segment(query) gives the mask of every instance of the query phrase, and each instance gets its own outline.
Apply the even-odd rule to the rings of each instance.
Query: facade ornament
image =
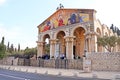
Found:
[[[64,6],[60,3],[58,7],[55,9],[58,10],[64,8]]]

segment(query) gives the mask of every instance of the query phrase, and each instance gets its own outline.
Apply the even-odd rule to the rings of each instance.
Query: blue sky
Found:
[[[99,20],[100,18],[101,23],[103,23],[109,26],[113,23],[114,24],[118,27],[120,27],[120,16],[119,3],[118,1],[120,0],[0,0],[0,41],[2,36],[6,37],[5,38],[5,44],[7,44],[9,40],[10,44],[14,44],[14,47],[18,47],[16,46],[20,43],[22,49],[26,48],[27,46],[30,47],[35,47],[37,46],[36,41],[37,41],[37,37],[38,33],[37,26],[42,22],[48,17],[55,12],[57,7],[58,7],[60,3],[64,5],[65,8],[87,8],[94,9],[97,11],[97,15],[96,15]]]

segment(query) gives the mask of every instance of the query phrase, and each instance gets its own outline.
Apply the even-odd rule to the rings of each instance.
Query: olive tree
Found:
[[[110,52],[114,51],[113,50],[113,47],[117,46],[115,45],[120,45],[120,37],[112,36],[102,36],[104,37],[99,37],[97,41],[98,46],[102,46],[107,50]]]

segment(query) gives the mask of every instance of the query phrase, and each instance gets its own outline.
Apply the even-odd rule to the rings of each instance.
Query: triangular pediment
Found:
[[[76,23],[80,23],[89,22],[91,17],[91,13],[92,15],[94,11],[93,9],[60,9],[58,10],[44,21],[44,22],[41,23],[38,27],[40,31],[38,32],[44,32],[48,30],[54,29],[58,27],[62,27],[68,25],[75,24]]]

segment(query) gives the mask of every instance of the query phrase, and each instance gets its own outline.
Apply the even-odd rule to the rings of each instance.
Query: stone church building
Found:
[[[98,46],[97,43],[97,39],[98,37],[108,35],[106,36],[115,35],[106,25],[99,23],[101,22],[97,19],[96,18],[96,11],[93,9],[67,9],[63,8],[65,9],[60,9],[58,10],[49,17],[43,22],[39,25],[37,26],[38,28],[38,32],[37,49],[37,54],[38,58],[40,55],[41,57],[46,54],[49,54],[50,56],[50,58],[58,58],[62,55],[66,57],[68,59],[73,59],[77,57],[83,57],[84,53],[87,52],[106,52],[107,50],[101,46]],[[118,51],[116,46],[114,50],[114,51]],[[46,47],[47,45],[47,49]]]

